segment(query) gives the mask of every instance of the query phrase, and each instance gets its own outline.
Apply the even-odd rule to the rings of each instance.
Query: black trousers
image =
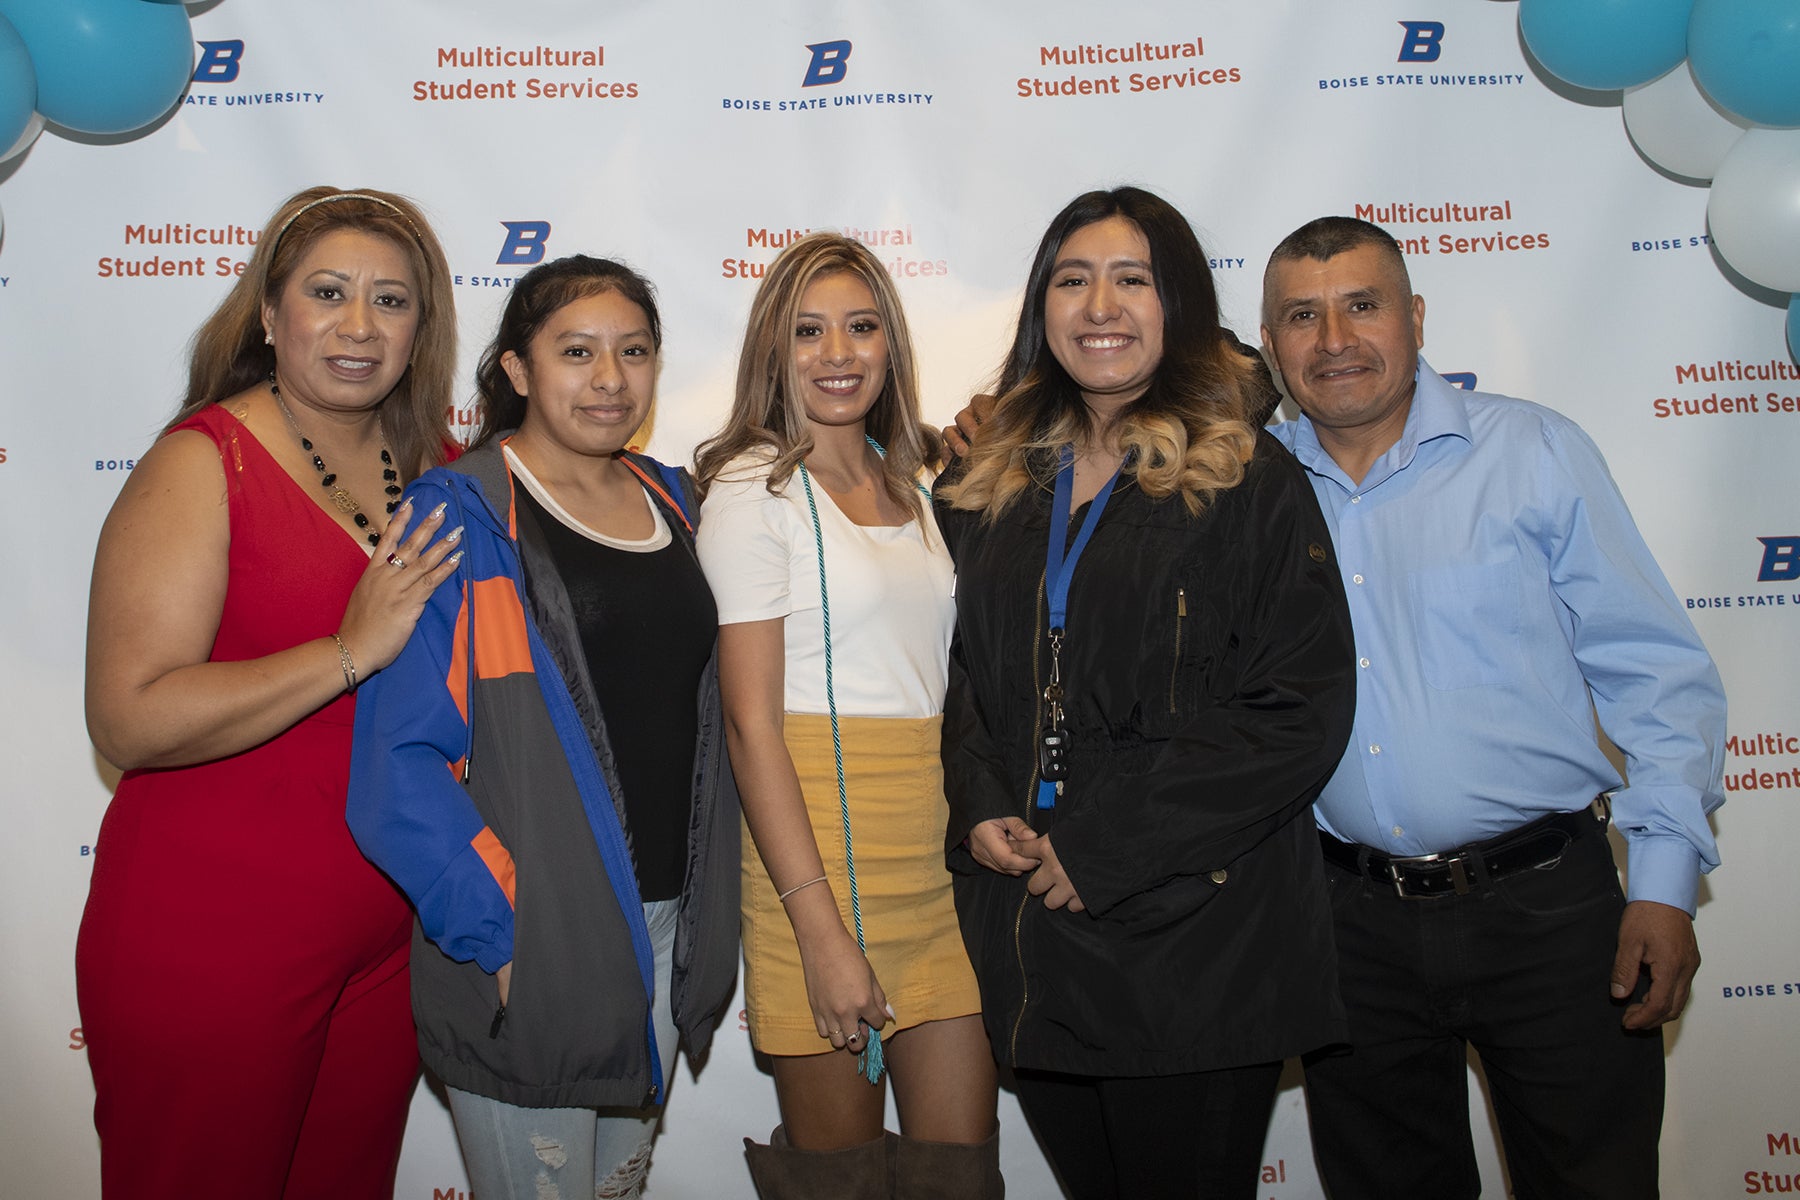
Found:
[[[1651,1200],[1658,1195],[1658,1146],[1663,1110],[1664,1062],[1661,1032],[1630,1033],[1620,1027],[1624,1003],[1611,1000],[1609,989],[1623,899],[1606,839],[1596,834],[1577,839],[1557,864],[1478,884],[1468,895],[1418,900],[1399,898],[1391,887],[1326,864],[1352,1049],[1316,1053],[1303,1064],[1312,1136],[1321,1175],[1333,1200],[1390,1200],[1395,1197],[1469,1200],[1481,1194],[1469,1127],[1466,1046],[1474,1046],[1485,1070],[1515,1200],[1582,1198]]]
[[[1019,1069],[1015,1074],[1018,1101],[1071,1200],[1248,1200],[1256,1196],[1262,1152],[1282,1066],[1278,1062],[1233,1069],[1152,1077],[1096,1077]]]

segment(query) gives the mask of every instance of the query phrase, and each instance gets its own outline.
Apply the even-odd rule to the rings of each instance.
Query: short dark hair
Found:
[[[518,428],[526,416],[527,400],[517,392],[501,363],[507,351],[526,359],[529,343],[552,316],[569,303],[605,292],[613,292],[644,310],[653,347],[660,353],[663,335],[653,287],[647,279],[628,266],[614,260],[579,254],[560,258],[533,268],[515,282],[503,311],[496,335],[482,354],[475,373],[480,410],[470,449],[481,446],[502,432]]]
[[[1306,223],[1285,237],[1271,253],[1264,275],[1262,314],[1266,325],[1270,317],[1269,277],[1278,263],[1309,259],[1324,262],[1346,252],[1365,246],[1374,246],[1392,262],[1407,296],[1411,295],[1411,282],[1404,255],[1397,240],[1380,226],[1354,217],[1335,215],[1317,218]]]
[[[1306,259],[1326,261],[1348,251],[1364,246],[1375,246],[1390,256],[1410,286],[1404,255],[1396,239],[1380,226],[1357,218],[1338,215],[1321,217],[1308,222],[1285,237],[1272,252],[1269,261],[1270,268],[1278,262]]]

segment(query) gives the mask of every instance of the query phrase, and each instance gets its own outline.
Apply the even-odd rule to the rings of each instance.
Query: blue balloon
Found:
[[[11,23],[0,15],[0,153],[14,145],[26,130],[36,106],[37,94],[36,75],[25,43]]]
[[[1791,0],[1696,0],[1688,30],[1689,56],[1694,76],[1708,95],[1723,108],[1753,123],[1777,127],[1800,127],[1800,7]]]
[[[1538,61],[1555,76],[1579,87],[1597,90],[1618,90],[1650,82],[1674,68],[1686,56],[1688,21],[1696,0],[1520,0],[1519,25],[1527,46]]]
[[[1796,362],[1800,362],[1800,292],[1791,296],[1787,312],[1786,329],[1789,349]]]
[[[185,7],[130,0],[0,0],[0,15],[10,20],[28,48],[37,78],[37,111],[50,121],[74,131],[103,135],[129,132],[154,122],[180,100],[192,74],[194,45]]]

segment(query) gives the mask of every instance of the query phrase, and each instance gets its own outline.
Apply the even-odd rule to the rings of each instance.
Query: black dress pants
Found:
[[[1021,1107],[1072,1200],[1255,1200],[1262,1153],[1282,1067],[1278,1062],[1233,1069],[1152,1077],[1099,1077],[1017,1069],[1016,1092]]]
[[[1610,975],[1623,903],[1608,842],[1596,833],[1575,840],[1556,864],[1477,884],[1468,895],[1404,900],[1390,886],[1326,864],[1352,1048],[1307,1056],[1304,1076],[1315,1154],[1331,1200],[1391,1200],[1396,1197],[1468,1200],[1481,1194],[1469,1127],[1466,1045],[1475,1047],[1486,1075],[1516,1200],[1651,1200],[1658,1195],[1658,1145],[1663,1109],[1664,1063],[1661,1031],[1630,1033],[1620,1027],[1624,1004],[1610,998]]]

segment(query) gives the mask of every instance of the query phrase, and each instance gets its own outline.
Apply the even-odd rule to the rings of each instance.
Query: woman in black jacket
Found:
[[[1153,194],[1128,188],[1079,196],[1054,219],[1037,252],[994,412],[966,461],[936,489],[958,575],[958,615],[944,728],[949,852],[958,909],[997,1058],[1016,1069],[1019,1100],[1071,1194],[1079,1198],[1128,1195],[1251,1196],[1282,1059],[1343,1037],[1334,951],[1310,804],[1337,764],[1351,727],[1354,670],[1349,618],[1326,527],[1298,464],[1246,418],[1250,365],[1223,338],[1208,262],[1184,217]]]

